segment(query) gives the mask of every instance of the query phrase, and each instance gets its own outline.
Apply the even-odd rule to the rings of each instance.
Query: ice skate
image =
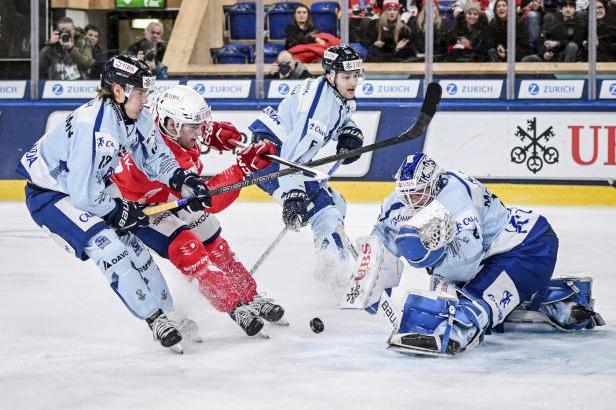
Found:
[[[259,317],[259,313],[256,308],[251,305],[241,304],[236,307],[236,308],[229,312],[229,316],[243,329],[248,336],[252,336],[256,335],[260,332],[264,325],[263,321]]]
[[[180,343],[182,339],[177,323],[169,319],[160,310],[146,320],[153,333],[153,339],[159,341],[161,345],[177,353],[181,354],[183,353],[183,349]]]
[[[288,326],[289,324],[286,320],[282,319],[285,312],[283,308],[279,305],[275,303],[273,299],[257,294],[249,305],[255,308],[258,312],[259,317],[263,318],[268,322],[280,326]]]

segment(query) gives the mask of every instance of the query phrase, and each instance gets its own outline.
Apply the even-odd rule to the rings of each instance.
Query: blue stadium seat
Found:
[[[365,59],[368,53],[367,49],[360,43],[349,43],[349,47],[356,51],[363,59]]]
[[[274,4],[268,9],[266,18],[269,31],[269,38],[272,40],[281,40],[285,39],[285,31],[288,25],[292,24],[294,12],[296,7],[302,3],[290,2],[279,2]]]
[[[248,45],[240,44],[227,44],[220,48],[216,54],[216,64],[243,64],[252,63],[254,60],[254,52],[252,46]]]
[[[256,39],[256,7],[254,2],[242,2],[234,5],[228,10],[229,26],[229,36],[231,40]]]
[[[334,35],[338,35],[338,29],[337,12],[339,7],[338,2],[326,1],[324,2],[316,2],[311,5],[311,18],[314,25],[321,32],[329,33]]]
[[[277,56],[280,52],[284,50],[284,45],[282,44],[265,43],[264,46],[264,63],[269,64],[274,62]]]

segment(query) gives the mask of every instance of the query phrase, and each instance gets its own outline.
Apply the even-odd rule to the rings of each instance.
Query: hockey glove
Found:
[[[261,169],[267,168],[271,164],[271,160],[265,157],[266,154],[276,155],[276,146],[271,142],[266,140],[262,140],[255,144],[252,144],[237,152],[237,163],[245,177]]]
[[[219,151],[228,151],[235,148],[235,144],[231,144],[229,140],[241,141],[242,137],[240,133],[231,123],[225,122],[215,122],[213,125],[212,131],[209,135],[205,137],[205,144]]]
[[[119,231],[126,232],[134,232],[140,227],[146,227],[149,223],[149,217],[143,213],[138,204],[126,200],[122,198],[114,198],[115,206],[113,210],[103,217],[104,221],[111,227]]]
[[[363,135],[360,129],[356,127],[345,127],[339,132],[338,139],[338,143],[336,149],[337,154],[352,150],[359,148],[363,145]],[[342,164],[349,164],[359,159],[360,155],[358,155],[345,159]]]
[[[178,167],[170,180],[169,185],[172,189],[180,193],[182,197],[194,197],[185,206],[194,212],[199,211],[211,206],[211,199],[208,188],[197,174],[188,171]]]
[[[308,198],[305,192],[297,189],[294,189],[282,195],[283,205],[282,219],[286,227],[294,231],[299,231],[301,227],[307,225],[309,219],[307,210]]]

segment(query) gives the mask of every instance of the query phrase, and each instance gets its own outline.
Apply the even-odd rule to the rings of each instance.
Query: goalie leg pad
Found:
[[[594,299],[592,299],[592,277],[562,277],[551,279],[548,286],[544,291],[536,293],[529,302],[524,303],[507,318],[507,322],[520,323],[546,323],[561,330],[568,331],[587,329],[591,329],[597,326],[603,326],[605,322],[599,313],[594,311]]]
[[[473,348],[481,343],[489,322],[489,307],[482,299],[469,299],[463,292],[458,292],[460,299],[454,298],[449,294],[438,292],[411,292],[407,296],[399,329],[393,331],[388,343],[396,350],[404,353],[436,355],[454,355]]]
[[[376,289],[379,278],[383,261],[384,248],[376,236],[360,237],[356,242],[356,249],[358,253],[352,274],[344,288],[344,298],[340,303],[340,308],[362,309],[373,304],[377,301],[384,288]]]

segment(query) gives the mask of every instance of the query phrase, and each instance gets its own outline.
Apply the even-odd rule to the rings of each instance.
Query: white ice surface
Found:
[[[558,207],[537,209],[549,218],[561,240],[556,275],[592,274],[597,308],[609,325],[592,331],[570,334],[532,330],[489,336],[482,347],[453,359],[407,357],[384,349],[388,331],[379,317],[336,309],[329,288],[311,277],[315,260],[310,231],[288,235],[256,274],[259,285],[286,308],[290,328],[267,327],[271,340],[247,338],[228,317],[213,310],[167,261],[157,259],[174,296],[176,306],[198,322],[207,341],[198,345],[185,345],[184,356],[172,354],[153,342],[147,326],[130,315],[91,262],[80,262],[67,254],[35,226],[22,204],[0,202],[0,409],[9,409],[295,409],[420,409],[446,408],[499,409],[528,408],[581,409],[616,409],[616,333],[612,324],[616,321],[616,209]],[[276,204],[238,203],[222,214],[223,234],[249,267],[281,229],[280,211]],[[351,237],[369,232],[379,206],[350,204],[346,228]],[[401,287],[424,287],[428,276],[417,271],[407,271]],[[317,315],[325,322],[325,331],[318,335],[311,332],[308,321]],[[393,295],[399,300],[402,290]]]

